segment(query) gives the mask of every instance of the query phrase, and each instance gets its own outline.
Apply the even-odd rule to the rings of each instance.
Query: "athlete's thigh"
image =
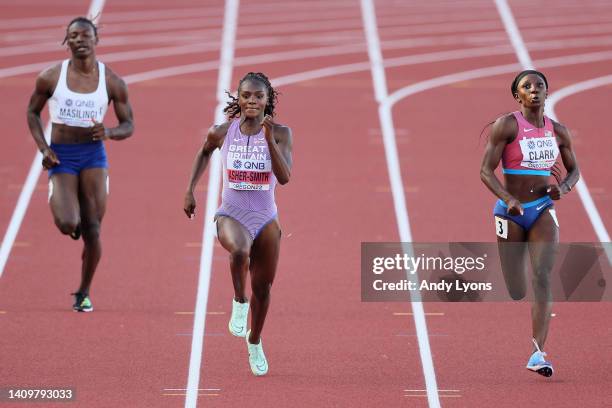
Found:
[[[543,211],[533,225],[528,235],[529,249],[534,272],[538,272],[543,268],[549,272],[552,268],[558,251],[559,231],[558,222],[555,210],[552,206]]]
[[[236,220],[228,216],[218,215],[216,220],[218,241],[227,251],[232,252],[239,250],[249,253],[252,243],[252,239],[245,227]]]
[[[68,173],[55,173],[50,177],[49,194],[49,202],[51,210],[55,219],[61,222],[73,222],[78,223],[80,216],[80,210],[78,193],[79,189],[78,180],[78,176]]]
[[[280,250],[281,230],[279,222],[275,219],[266,225],[255,239],[251,252],[251,260],[250,267],[252,275],[252,279],[260,278],[271,284],[275,276]]]
[[[108,191],[108,173],[106,168],[91,168],[81,171],[79,178],[79,200],[81,204],[81,217],[83,222],[100,222],[105,214]]]
[[[527,252],[526,233],[523,228],[511,220],[496,216],[495,219],[498,245],[502,270],[506,284],[511,295],[515,299],[519,299],[525,297],[527,284],[526,277],[526,266],[525,257]]]
[[[529,231],[528,238],[528,242],[558,242],[559,236],[559,227],[555,209],[554,206],[550,206],[543,211],[536,220]]]

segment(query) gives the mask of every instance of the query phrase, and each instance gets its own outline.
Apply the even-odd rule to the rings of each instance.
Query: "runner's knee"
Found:
[[[232,249],[230,253],[230,262],[235,265],[245,265],[249,260],[249,254],[250,256],[248,249],[240,247],[239,247]]]
[[[81,226],[83,238],[87,241],[100,239],[99,238],[100,234],[100,223],[98,222],[86,222],[88,223],[83,223],[82,228]]]
[[[548,291],[550,284],[550,275],[549,271],[542,271],[534,273],[532,284],[533,282],[534,291],[538,292],[539,291]]]
[[[255,278],[252,282],[252,292],[253,296],[257,298],[260,301],[267,300],[270,296],[271,289],[272,283],[270,282],[258,282]]]
[[[76,229],[79,223],[78,219],[74,218],[55,218],[55,223],[58,228],[62,233],[63,234],[67,235],[73,233]]]

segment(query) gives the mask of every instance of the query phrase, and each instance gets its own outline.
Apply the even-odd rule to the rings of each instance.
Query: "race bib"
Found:
[[[270,189],[271,163],[269,160],[258,160],[254,159],[246,160],[236,158],[232,159],[228,157],[227,173],[228,177],[228,187],[237,190],[257,190],[266,191]]]
[[[524,138],[519,141],[520,146],[523,157],[521,164],[522,167],[528,168],[536,170],[541,169],[548,169],[552,167],[556,161],[559,151],[556,140],[552,135],[552,131],[546,131],[546,137],[536,138]]]
[[[60,106],[57,116],[65,125],[76,127],[91,127],[94,125],[93,120],[101,123],[104,112],[104,106],[97,108],[94,99],[79,99],[65,98],[63,106]]]
[[[258,172],[244,171],[228,170],[228,186],[235,190],[270,190],[270,172]]]
[[[496,235],[501,238],[506,239],[508,238],[508,220],[505,219],[497,216],[494,217],[495,221]]]

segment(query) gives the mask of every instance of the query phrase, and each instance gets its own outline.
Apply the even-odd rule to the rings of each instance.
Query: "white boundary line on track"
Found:
[[[495,0],[496,5],[506,31],[521,65],[526,69],[535,69],[520,32],[517,26],[511,11],[506,1],[504,0]]]
[[[412,255],[413,249],[411,244],[412,238],[407,208],[395,138],[395,132],[391,110],[383,103],[388,97],[387,83],[385,74],[384,61],[381,50],[377,26],[375,9],[372,0],[361,0],[361,5],[364,28],[368,46],[368,52],[376,100],[379,105],[379,115],[393,199],[400,237],[404,251]],[[420,292],[410,292],[412,310],[427,393],[429,408],[440,408],[440,402],[427,329]],[[414,282],[418,281],[418,275],[407,273],[407,278]]]
[[[320,43],[331,42],[333,45],[290,51],[269,53],[270,58],[289,58],[293,55],[297,55],[301,58],[361,53],[367,46],[354,38],[323,36],[312,34],[313,43]],[[152,48],[147,48],[136,50],[112,52],[98,55],[100,59],[110,62],[163,57],[174,55],[185,55],[213,49],[212,43],[208,41],[175,46]],[[446,59],[459,58],[471,54],[475,57],[485,55],[498,55],[509,54],[513,52],[513,47],[499,44],[492,45],[481,47],[474,47],[412,55],[405,58],[421,59],[425,62],[438,61]],[[572,47],[603,45],[609,45],[612,40],[611,36],[599,36],[563,41],[548,40],[530,43],[529,46],[538,50],[561,49]],[[428,45],[435,45],[435,41],[444,40],[445,45],[457,44],[451,35],[441,37],[420,37],[409,40],[390,40],[381,43],[384,49],[403,49]],[[36,72],[58,63],[54,60],[0,68],[0,78]],[[252,47],[254,43],[266,45],[277,45],[279,36],[268,35],[241,41],[240,49],[243,43],[245,47]],[[15,52],[21,55],[32,53],[20,51],[24,46],[0,48],[0,56],[5,49],[7,53]],[[284,37],[296,43],[307,43],[308,34]],[[262,54],[243,58],[269,62],[265,60],[266,54]],[[215,30],[201,30],[199,31],[186,31],[185,34],[210,32]],[[143,35],[137,34],[133,38],[143,39]],[[117,42],[119,38],[114,36],[111,42]],[[431,56],[431,61],[425,57]],[[121,38],[133,37],[128,35]]]
[[[351,27],[359,23],[358,15],[352,18],[346,16],[341,10],[331,12],[323,18],[315,19],[314,15],[310,15],[311,21],[307,20],[309,16],[303,13],[293,13],[285,23],[272,26],[264,24],[275,17],[269,14],[248,14],[254,19],[239,29],[238,35],[245,34],[250,37],[254,31],[261,33],[297,32],[304,30],[312,29],[314,23],[318,21],[322,32],[326,29],[340,31],[339,28]],[[222,28],[220,16],[215,16],[212,20],[210,15],[200,15],[203,13],[195,13],[182,19],[165,18],[156,20],[133,21],[109,23],[107,14],[105,17],[106,23],[99,29],[106,34],[146,33],[152,31],[173,33],[180,29],[203,28],[209,28],[211,33]],[[45,39],[62,29],[57,26],[37,29],[2,32],[2,26],[0,21],[0,42],[38,41]],[[400,20],[395,24],[400,24]]]
[[[512,13],[506,1],[507,0],[495,0],[496,4],[516,53],[524,69],[534,69],[535,66],[524,43]],[[576,185],[576,189],[593,227],[598,238],[602,242],[609,242],[610,238],[608,233],[597,208],[592,198],[582,174]],[[553,120],[558,120],[553,109],[551,108],[545,110]]]
[[[151,11],[136,11],[114,12],[105,13],[105,22],[110,23],[138,21],[157,18],[170,19],[186,17],[192,17],[201,13],[202,17],[221,16],[221,8],[191,8],[189,9],[167,9]],[[0,23],[3,29],[18,29],[63,26],[75,16],[69,15],[57,15],[59,16],[41,17],[25,17],[2,19]]]
[[[18,232],[24,217],[32,195],[34,191],[42,169],[42,154],[37,151],[32,162],[25,182],[20,194],[14,211],[0,247],[0,278],[2,275],[6,264]],[[88,15],[96,18],[95,22],[98,22],[104,6],[105,0],[92,0],[88,11]],[[51,131],[51,122],[49,120],[44,130],[45,138],[49,144]]]
[[[191,17],[201,15],[201,17],[221,17],[223,12],[221,7],[210,6],[206,7],[179,8],[171,9],[113,12],[105,13],[105,20],[109,23],[140,21],[148,19],[175,19],[185,17]],[[58,15],[46,17],[31,17],[27,18],[23,17],[0,19],[0,25],[2,29],[13,28],[22,29],[20,28],[42,27],[62,26],[72,19],[74,15]],[[284,10],[279,10],[279,6],[269,3],[265,5],[258,4],[253,6],[243,6],[244,11],[248,11],[250,15],[261,15],[270,17],[270,12],[284,12]],[[307,16],[312,7],[308,2],[298,3],[292,8],[298,7],[307,8],[304,13],[300,13],[300,16]],[[330,3],[332,7],[347,8],[351,6],[347,4]]]
[[[340,38],[310,36],[315,39],[314,43],[325,43],[329,42],[333,45],[326,46],[242,57],[251,63],[272,62],[281,59],[334,56],[344,54],[362,53],[367,47],[362,41],[350,40]],[[137,50],[113,52],[97,55],[107,62],[127,61],[138,59],[156,58],[174,55],[185,55],[209,50],[213,50],[212,43],[208,41],[168,47],[148,48]],[[399,62],[405,59],[410,61],[431,62],[470,57],[478,57],[484,55],[501,55],[513,53],[513,48],[509,45],[495,44],[491,45],[411,55],[392,59]],[[609,45],[612,41],[612,36],[599,36],[565,41],[541,41],[529,43],[530,48],[540,50],[563,49],[569,47],[579,47],[601,45]],[[25,74],[39,71],[57,63],[57,60],[0,68],[0,78]],[[427,45],[434,45],[434,37],[420,37],[410,40],[389,40],[381,43],[384,49],[405,49]],[[250,47],[255,43],[265,46],[279,44],[276,36],[264,36],[241,41],[239,48]],[[285,42],[289,39],[293,43],[307,43],[307,35],[285,37]],[[443,40],[445,45],[450,45],[461,43],[449,36],[438,37],[438,41]],[[9,53],[15,50],[21,55],[31,53],[18,51],[24,47],[0,48],[0,56],[5,49]],[[196,33],[203,33],[203,31],[187,31],[184,35]],[[143,35],[134,35],[133,38],[143,39]],[[385,66],[389,66],[389,61],[385,61]],[[119,40],[116,36],[112,41]],[[127,38],[132,36],[123,36]]]
[[[214,238],[213,218],[216,210],[220,187],[221,173],[221,161],[219,151],[215,150],[209,164],[209,177],[203,233],[203,241],[201,253],[197,295],[194,316],[194,321],[188,379],[185,403],[185,408],[195,408],[197,404],[198,391],[203,352],[203,343],[208,295],[210,284]],[[225,90],[230,89],[233,69],[234,48],[237,28],[239,0],[226,0],[225,6],[223,30],[221,45],[221,53],[217,87],[217,100],[218,104],[215,113],[215,124],[222,124],[225,120],[223,109],[226,102]]]
[[[97,25],[100,19],[101,14],[105,4],[105,0],[92,0],[92,3],[91,3],[86,17],[90,18],[93,22]]]
[[[561,28],[551,27],[528,28],[522,31],[533,37],[536,44],[549,38],[556,38],[560,35],[574,35],[578,38],[584,38],[590,35],[611,33],[612,27],[609,23],[591,23],[587,26],[576,24]],[[35,31],[30,30],[26,32],[12,31],[5,33],[0,33],[0,44],[7,47],[14,46],[20,46],[25,47],[39,44],[48,40],[49,36],[62,31],[60,27]],[[126,36],[126,33],[131,32],[133,36],[143,36],[150,35],[153,28],[157,29],[158,35],[162,33],[172,36],[177,36],[186,30],[194,31],[184,24],[178,25],[173,29],[162,29],[159,25],[155,27],[153,22],[143,26],[143,30],[135,30],[134,25],[126,24],[115,27],[104,26],[100,29],[104,32],[104,39]],[[386,27],[380,31],[387,35],[395,37],[400,36],[416,36],[421,37],[428,34],[437,37],[444,34],[448,36],[457,35],[445,24],[438,24],[444,30],[425,30],[403,24]],[[300,31],[305,35],[313,26],[313,22],[300,22],[300,30],[295,30],[298,28],[295,23],[272,27],[263,27],[258,22],[241,28],[246,34],[252,34],[253,29],[256,28],[259,35],[264,34],[274,34],[278,36],[283,33]],[[337,36],[354,36],[362,39],[362,30],[358,24],[354,29],[350,23],[337,24],[333,25],[325,21],[326,28],[323,33],[333,32]],[[484,31],[477,31],[467,35],[469,39],[475,36],[507,40],[507,33],[499,28],[499,23],[489,23],[491,28]],[[198,28],[203,31],[202,35],[208,37],[216,34],[221,27],[214,20],[208,25],[197,24]],[[473,23],[464,20],[455,26],[455,32],[461,24],[471,26],[473,31]],[[248,38],[258,38],[248,35]],[[105,20],[109,17],[105,14]],[[315,32],[321,33],[321,29]]]
[[[608,75],[573,84],[557,91],[547,97],[546,111],[548,116],[556,120],[555,107],[558,102],[565,98],[574,94],[612,84],[612,75]],[[600,216],[597,210],[584,180],[582,178],[578,181],[584,186],[578,186],[577,190],[587,211],[587,213],[598,237],[601,242],[610,242],[610,237]],[[612,252],[610,246],[604,246],[610,264],[612,264]]]
[[[470,70],[434,78],[417,83],[401,89],[393,93],[385,103],[392,105],[409,95],[418,92],[460,81],[477,78],[514,72],[521,67],[518,63],[513,63]],[[284,76],[272,80],[275,85],[286,84],[312,79],[317,79],[331,76],[370,70],[370,65],[368,61],[331,66]],[[153,70],[124,76],[125,82],[137,82],[179,75],[191,74],[211,70],[218,67],[218,61],[207,61]],[[582,54],[576,54],[539,60],[539,66],[549,67],[603,61],[612,59],[612,51],[606,51]],[[396,67],[435,61],[447,61],[451,59],[460,59],[460,55],[447,55],[446,60],[438,53],[432,53],[387,59],[384,63],[385,67]],[[245,57],[239,57],[235,59],[234,66],[240,66],[278,61],[284,61],[279,54],[265,54]],[[468,52],[466,56],[472,56],[472,52]],[[295,59],[299,56],[295,54],[291,57]]]

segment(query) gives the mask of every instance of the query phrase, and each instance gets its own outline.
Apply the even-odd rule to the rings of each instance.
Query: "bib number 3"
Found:
[[[505,219],[497,216],[495,216],[495,221],[496,235],[501,238],[506,239],[508,238],[508,220]]]

